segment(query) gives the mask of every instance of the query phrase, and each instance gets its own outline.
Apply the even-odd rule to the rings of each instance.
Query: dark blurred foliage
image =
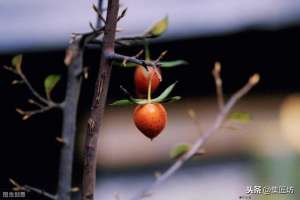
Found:
[[[160,89],[161,90],[176,80],[180,81],[173,92],[184,97],[214,95],[214,84],[211,75],[211,71],[215,61],[220,61],[223,67],[224,89],[227,94],[234,91],[246,82],[249,76],[256,72],[261,73],[262,81],[254,91],[260,94],[281,94],[300,91],[299,69],[299,54],[298,50],[299,44],[300,27],[294,27],[283,30],[263,31],[249,30],[241,33],[212,37],[150,44],[152,58],[157,58],[164,49],[169,51],[163,60],[186,59],[191,65],[163,70],[164,81]],[[41,115],[34,116],[26,121],[22,121],[20,115],[15,112],[16,107],[27,109],[33,108],[25,102],[32,96],[24,85],[10,85],[11,81],[18,77],[0,68],[1,113],[0,166],[0,192],[8,190],[11,186],[8,181],[9,176],[22,183],[40,187],[52,192],[56,189],[58,162],[60,146],[54,138],[60,135],[61,121],[60,111],[55,110]],[[43,51],[36,50],[29,53],[24,53],[23,71],[38,91],[43,92],[43,79],[50,73],[63,73],[63,78],[53,93],[55,100],[62,100],[64,89],[66,67],[63,65],[64,53],[63,49]],[[84,82],[79,112],[87,111],[93,95],[94,81],[96,77],[99,60],[99,50],[86,50],[85,65],[90,67],[90,78]],[[133,92],[133,68],[129,69],[114,66],[113,70],[108,102],[123,96],[118,87],[121,84]],[[124,48],[117,50],[128,55],[135,55],[142,47],[137,46],[130,48]],[[80,183],[81,168],[77,157],[74,173],[76,185]],[[20,52],[0,56],[0,65],[9,65],[12,56]]]

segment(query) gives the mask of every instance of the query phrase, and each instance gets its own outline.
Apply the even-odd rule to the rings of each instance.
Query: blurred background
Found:
[[[259,72],[262,79],[258,86],[237,104],[233,111],[250,113],[251,117],[249,122],[229,120],[219,132],[213,136],[205,146],[205,154],[195,158],[184,166],[177,174],[155,191],[149,199],[157,200],[248,199],[299,200],[300,178],[300,88],[299,69],[300,0],[214,0],[166,1],[122,0],[122,8],[128,7],[127,16],[119,23],[120,35],[130,35],[144,32],[151,24],[167,15],[169,16],[169,30],[160,38],[155,40],[150,44],[151,56],[156,59],[162,51],[169,50],[164,60],[186,59],[190,65],[162,70],[164,79],[156,95],[176,80],[180,81],[172,94],[182,96],[183,100],[166,105],[169,117],[168,124],[162,134],[152,141],[143,136],[135,127],[131,118],[133,107],[107,107],[99,142],[96,199],[113,200],[117,194],[122,200],[128,198],[155,179],[155,173],[164,171],[172,162],[169,155],[171,150],[178,144],[192,144],[202,131],[210,127],[218,111],[215,94],[214,81],[210,73],[216,60],[221,62],[225,96],[228,97],[243,85],[253,73]],[[23,70],[36,89],[43,93],[43,81],[48,74],[57,73],[62,74],[63,78],[53,93],[55,100],[61,101],[64,95],[66,71],[63,61],[70,34],[74,32],[85,32],[90,30],[88,23],[96,21],[96,16],[92,9],[92,4],[98,2],[83,0],[48,1],[26,0],[0,1],[0,65],[10,65],[13,55],[23,53]],[[32,97],[27,88],[21,85],[10,85],[17,77],[0,68],[1,113],[0,164],[0,191],[10,191],[9,176],[21,183],[39,187],[54,193],[56,189],[60,145],[54,139],[60,135],[61,127],[61,114],[57,109],[23,121],[15,108],[31,109],[26,100]],[[82,143],[100,57],[100,51],[96,49],[88,49],[85,54],[85,65],[90,68],[89,79],[84,81],[80,101],[78,134],[74,168],[74,186],[81,185],[82,163]],[[123,97],[118,85],[123,85],[130,91],[134,91],[133,82],[133,68],[126,69],[114,66],[109,92],[108,103]],[[293,187],[296,194],[248,195],[246,189],[251,186]],[[118,52],[133,56],[144,46],[134,46],[129,48],[118,48]],[[196,114],[197,120],[191,119],[188,113],[192,109]],[[31,195],[29,199],[43,199],[43,197]]]

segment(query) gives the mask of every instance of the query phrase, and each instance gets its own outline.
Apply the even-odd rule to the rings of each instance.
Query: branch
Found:
[[[190,150],[181,157],[170,167],[160,176],[156,179],[156,181],[149,186],[144,189],[131,199],[134,200],[139,200],[144,197],[149,195],[151,190],[155,188],[163,183],[174,174],[178,171],[177,170],[181,168],[183,164],[197,154],[198,150],[203,146],[212,134],[216,132],[220,128],[233,107],[237,102],[240,98],[247,94],[252,88],[254,86],[259,82],[259,76],[260,75],[256,74],[249,79],[248,83],[234,94],[232,96],[221,111],[220,111],[215,120],[211,128],[210,128],[203,133],[195,142],[192,146]]]
[[[34,101],[33,99],[29,99],[28,102],[29,103],[36,106],[40,108],[43,108],[44,106],[38,102]]]
[[[136,59],[144,52],[143,48],[142,50],[138,52],[135,56],[131,57]],[[124,59],[122,63],[123,66],[126,66],[128,61],[129,60]]]
[[[159,60],[167,53],[167,51],[163,51],[165,52],[162,52],[158,59],[153,62],[151,61],[139,59],[137,58],[139,54],[139,53],[135,56],[130,57],[130,56],[123,55],[116,53],[107,52],[105,55],[108,60],[115,61],[122,61],[122,63],[126,65],[127,62],[129,62],[144,66],[148,72],[148,66],[150,66],[154,67],[154,70],[156,74],[157,75],[159,80],[162,81],[162,77],[157,67],[160,66]]]
[[[17,75],[21,78],[21,81],[17,80],[13,80],[12,84],[20,83],[24,83],[33,95],[33,96],[37,98],[40,102],[34,101],[36,100],[30,99],[28,101],[29,103],[39,107],[39,109],[33,110],[24,111],[24,110],[17,108],[16,111],[23,116],[22,119],[25,120],[34,115],[48,111],[51,109],[56,108],[63,108],[63,103],[57,103],[51,100],[50,97],[45,98],[35,90],[23,72],[21,66],[21,62],[19,66],[20,67],[15,68],[6,66],[2,66],[5,67],[3,68]]]
[[[139,59],[135,56],[130,57],[130,56],[123,55],[116,53],[107,53],[106,55],[107,59],[115,61],[119,61],[123,62],[124,61],[133,63],[144,66],[144,67],[151,66],[155,67],[160,64],[159,62],[155,62]]]
[[[66,94],[64,102],[63,113],[62,132],[62,136],[58,140],[62,145],[60,156],[59,173],[58,177],[59,177],[57,188],[57,195],[59,200],[71,200],[72,182],[72,176],[74,151],[76,131],[77,117],[77,110],[79,99],[82,81],[83,74],[83,61],[84,47],[82,44],[86,42],[86,40],[91,39],[88,37],[94,37],[98,34],[96,33],[93,34],[71,36],[70,44],[66,52],[65,61],[66,66],[67,64],[67,77]]]
[[[97,22],[97,26],[99,27],[102,25],[100,25],[102,21],[105,25],[106,21],[101,12],[100,9],[99,10],[95,4],[93,4],[93,8],[96,13],[98,18],[96,18],[100,21]],[[102,0],[100,0],[99,3],[100,6],[98,7],[102,7]]]
[[[104,32],[104,27],[97,26],[98,28],[86,33],[76,33],[72,34],[69,46],[66,51],[66,55],[64,61],[68,68],[67,77],[66,96],[64,102],[59,104],[54,103],[51,99],[47,99],[43,97],[35,90],[22,72],[20,66],[17,69],[5,67],[8,70],[20,76],[23,82],[25,83],[36,98],[46,105],[46,106],[32,100],[29,102],[39,107],[39,109],[31,111],[24,111],[20,109],[16,110],[23,115],[23,119],[26,119],[31,116],[38,113],[44,112],[54,107],[61,107],[63,112],[62,133],[62,137],[57,140],[63,143],[60,156],[59,177],[57,189],[57,199],[62,200],[71,200],[71,192],[75,190],[71,188],[72,178],[72,170],[76,129],[76,124],[77,110],[80,92],[82,76],[84,74],[83,69],[83,56],[85,44],[93,40]],[[56,199],[56,196],[51,195],[39,189],[27,185],[19,187],[22,188]],[[102,2],[102,0],[98,2]]]
[[[40,109],[32,110],[24,111],[24,110],[17,108],[16,109],[16,110],[19,114],[23,116],[22,119],[25,120],[26,120],[32,116],[38,114],[43,113],[50,110],[54,108],[61,108],[63,107],[59,104],[54,104],[56,105],[51,105],[45,106],[39,105],[43,107],[38,108]]]
[[[159,57],[153,62],[157,65],[162,58],[166,55],[168,51],[163,51],[159,56]]]
[[[117,20],[118,22],[126,15],[127,9],[126,7],[125,9],[123,9],[120,15],[121,16],[118,16]]]
[[[101,10],[103,0],[99,0],[99,8],[97,8],[93,3],[93,8],[94,10],[97,14],[97,28],[95,28],[91,22],[89,24],[92,30],[91,32],[81,33],[73,33],[74,38],[77,36],[81,37],[77,40],[80,40],[79,47],[82,48],[87,47],[92,44],[93,44],[102,45],[102,41],[95,39],[99,36],[104,33],[105,26],[103,26],[102,25],[102,21],[104,25],[105,25],[106,21],[102,15]],[[91,44],[89,44],[90,42]]]
[[[76,40],[80,40],[79,46],[80,48],[84,48],[89,43],[94,42],[92,41],[97,41],[96,38],[100,35],[104,33],[104,27],[96,28],[95,29],[91,23],[90,24],[92,30],[91,32],[81,33],[73,33],[73,36],[74,38],[79,36],[81,38]]]
[[[94,200],[94,194],[96,178],[96,153],[100,127],[102,124],[102,122],[106,100],[109,84],[110,77],[112,66],[111,60],[107,59],[106,55],[109,53],[114,55],[116,26],[117,22],[119,6],[119,0],[109,0],[108,5],[106,21],[104,32],[100,65],[98,76],[96,83],[94,96],[89,119],[85,141],[83,173],[82,194],[82,200]]]
[[[21,78],[23,84],[24,82],[25,84],[33,95],[40,101],[45,104],[49,106],[56,105],[56,103],[50,100],[45,98],[36,91],[28,80],[24,73],[22,71],[20,67],[18,70],[17,70],[11,67],[6,66],[2,66],[5,67],[3,68],[17,75]]]
[[[34,192],[38,194],[46,197],[50,199],[56,200],[57,198],[56,196],[45,191],[41,189],[37,188],[27,185],[21,185],[14,180],[13,179],[9,179],[9,180],[14,186],[13,190],[15,191],[19,191]]]
[[[155,38],[155,36],[149,35],[134,35],[132,36],[125,36],[117,38],[116,37],[115,43],[116,45],[121,46],[131,46],[129,45],[144,43],[145,40],[148,39]],[[91,48],[97,49],[101,48],[103,41],[100,39],[95,39],[88,42],[90,43],[85,45],[89,48]]]
[[[121,90],[125,95],[128,99],[133,99],[133,96],[129,93],[127,89],[125,89],[121,84],[120,87]]]
[[[214,77],[215,81],[216,90],[217,96],[217,100],[220,111],[223,109],[224,105],[224,98],[223,94],[222,81],[220,73],[221,73],[221,64],[218,62],[216,62],[213,70],[212,73]]]

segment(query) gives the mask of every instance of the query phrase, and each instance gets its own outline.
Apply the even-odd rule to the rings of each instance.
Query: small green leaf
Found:
[[[177,60],[173,61],[162,61],[160,62],[161,66],[161,67],[168,68],[174,67],[182,65],[187,65],[188,63],[187,61],[183,60]]]
[[[148,103],[149,102],[145,99],[141,99],[132,98],[128,99],[123,99],[115,101],[109,105],[114,106],[120,106],[129,105],[138,104],[140,105]]]
[[[52,75],[47,76],[44,82],[44,86],[45,92],[48,98],[50,97],[51,92],[59,81],[61,77],[59,76],[61,75],[50,74]]]
[[[154,24],[145,34],[146,36],[157,37],[161,35],[167,30],[168,26],[168,16],[165,17]]]
[[[134,104],[134,102],[130,100],[126,99],[123,99],[115,101],[109,105],[114,106],[119,106],[130,105]]]
[[[180,157],[190,150],[190,145],[186,144],[181,144],[177,146],[171,150],[170,154],[170,158],[172,159],[176,159]]]
[[[167,103],[169,103],[177,101],[181,99],[181,97],[179,96],[175,96],[173,97],[167,98],[162,102]]]
[[[238,121],[242,123],[247,123],[251,121],[251,117],[250,113],[244,112],[234,112],[230,114],[228,118],[232,120],[234,120]]]
[[[166,98],[171,92],[175,86],[177,82],[177,81],[171,85],[164,90],[161,94],[161,95],[156,98],[151,101],[153,102],[161,102],[165,100]]]
[[[22,57],[22,55],[20,54],[15,56],[14,56],[11,62],[12,66],[14,66],[17,72],[21,72]]]

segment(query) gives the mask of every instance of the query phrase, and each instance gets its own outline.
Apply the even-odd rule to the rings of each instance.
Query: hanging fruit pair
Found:
[[[152,94],[158,87],[162,79],[161,71],[159,67],[155,66],[149,66],[145,67],[140,65],[125,64],[125,67],[135,67],[134,78],[135,91],[138,98],[133,98],[122,86],[121,88],[125,93],[128,97],[128,99],[118,100],[111,104],[114,105],[121,105],[136,104],[133,114],[133,120],[135,125],[139,131],[152,140],[160,134],[165,127],[167,123],[167,111],[161,103],[178,100],[181,98],[178,96],[168,98],[168,96],[173,89],[176,83],[175,83],[170,86],[156,98],[152,99]],[[160,62],[160,67],[172,67],[187,64],[186,61],[180,60],[176,60],[178,61]],[[146,57],[146,61],[151,61],[148,46],[146,42],[145,47]],[[166,51],[161,54],[161,55],[156,61],[156,63],[165,55]]]
[[[137,97],[142,98],[147,97],[147,103],[143,105],[138,105],[134,110],[133,115],[133,119],[136,126],[144,135],[152,140],[154,138],[159,135],[166,125],[167,121],[167,112],[163,105],[158,102],[152,102],[151,96],[153,92],[157,89],[159,85],[162,80],[161,71],[157,66],[149,66],[145,67],[138,64],[135,69],[134,78],[134,83]],[[150,62],[150,55],[148,43],[146,41],[145,46],[145,59]],[[157,60],[158,61],[166,54],[165,50]]]
[[[135,70],[134,77],[134,82],[137,96],[140,98],[143,98],[147,96],[147,103],[143,105],[138,105],[134,110],[133,115],[133,119],[136,126],[144,135],[152,140],[154,138],[159,135],[166,125],[167,121],[167,112],[162,104],[158,103],[153,103],[151,97],[152,93],[156,90],[159,85],[161,81],[161,72],[158,67],[148,66],[146,68],[140,65],[137,65]]]

